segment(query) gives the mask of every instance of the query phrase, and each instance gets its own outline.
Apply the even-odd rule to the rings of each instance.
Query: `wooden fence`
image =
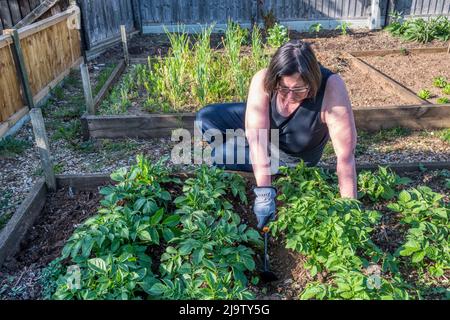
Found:
[[[23,58],[22,62],[28,76],[29,88],[33,98],[33,102],[37,103],[49,93],[50,89],[60,82],[70,71],[72,67],[79,65],[82,60],[80,34],[78,29],[79,25],[79,10],[75,7],[71,7],[66,11],[18,30],[19,40]],[[0,137],[24,115],[29,111],[25,93],[26,84],[22,80],[13,38],[11,34],[0,36]]]
[[[2,33],[3,29],[8,29],[12,28],[20,21],[24,18],[46,0],[0,0],[0,36]],[[69,0],[58,0],[49,11],[43,14],[41,18],[43,19],[47,18],[64,10],[69,6]]]

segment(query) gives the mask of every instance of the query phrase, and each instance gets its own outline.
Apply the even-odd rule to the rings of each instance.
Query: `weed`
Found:
[[[116,64],[111,64],[101,71],[98,77],[97,82],[95,88],[94,86],[93,95],[95,96],[99,93],[102,88],[111,75],[116,66]]]
[[[14,156],[23,154],[23,152],[32,146],[32,143],[26,140],[17,139],[17,138],[10,136],[0,139],[0,157],[12,157]]]

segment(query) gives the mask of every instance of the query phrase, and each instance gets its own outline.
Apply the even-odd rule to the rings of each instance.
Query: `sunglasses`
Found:
[[[294,96],[300,96],[309,91],[309,87],[308,86],[304,87],[291,89],[286,87],[279,86],[277,89],[278,92],[284,96],[288,95],[290,93],[288,92],[292,92]]]

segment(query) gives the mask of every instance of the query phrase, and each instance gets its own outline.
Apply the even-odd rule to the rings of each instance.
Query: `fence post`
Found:
[[[369,29],[372,30],[377,30],[381,29],[381,0],[371,0],[371,13],[369,23]]]
[[[90,78],[88,69],[86,64],[83,62],[80,66],[83,88],[86,105],[87,111],[87,113],[92,115],[95,114],[95,108],[92,93]]]
[[[41,109],[39,108],[34,108],[30,110],[30,115],[34,134],[37,147],[38,147],[41,160],[42,168],[44,172],[45,179],[47,186],[50,191],[56,191],[56,180],[53,167],[53,164],[51,160],[50,153],[49,145],[44,122]]]
[[[5,31],[5,33],[11,35],[13,42],[13,56],[17,71],[19,74],[20,81],[23,89],[24,95],[25,100],[30,110],[34,107],[34,103],[33,96],[30,85],[28,73],[26,69],[23,53],[20,42],[20,37],[18,33],[17,29],[10,29]]]
[[[124,57],[127,67],[129,64],[129,56],[127,40],[127,36],[125,24],[120,26],[121,31],[121,35],[123,48],[124,53]]]

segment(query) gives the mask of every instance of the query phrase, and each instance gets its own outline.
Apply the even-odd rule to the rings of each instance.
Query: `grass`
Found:
[[[6,226],[8,222],[11,218],[13,214],[14,213],[6,213],[0,216],[0,231]]]
[[[105,151],[106,152],[117,152],[126,154],[127,153],[133,151],[137,148],[138,144],[135,142],[131,140],[121,141],[115,141],[107,139],[103,139],[102,141],[101,139],[101,150]]]
[[[0,140],[0,157],[12,157],[14,156],[23,154],[23,152],[32,146],[32,143],[28,141],[15,138],[16,137],[9,136]]]
[[[445,142],[450,143],[450,128],[446,129],[438,131],[438,135],[441,140]]]
[[[355,151],[355,156],[364,155],[362,154],[366,153],[370,146],[377,144],[381,144],[387,142],[391,142],[404,137],[411,135],[413,131],[410,129],[400,127],[396,127],[391,129],[384,129],[374,133],[370,133],[362,130],[358,131],[358,139]],[[335,155],[331,140],[326,145],[324,149],[323,156],[327,157]],[[390,148],[385,148],[385,152],[392,151],[398,151],[399,149],[395,147]]]
[[[370,144],[375,143],[386,142],[390,142],[400,138],[408,136],[412,134],[412,130],[407,128],[395,127],[395,128],[379,130],[379,131],[374,133],[370,133],[363,131],[359,131],[359,136],[361,143]]]
[[[111,64],[101,71],[98,77],[97,82],[95,86],[93,91],[93,95],[96,96],[100,91],[106,82],[109,78],[116,66],[116,64]]]

